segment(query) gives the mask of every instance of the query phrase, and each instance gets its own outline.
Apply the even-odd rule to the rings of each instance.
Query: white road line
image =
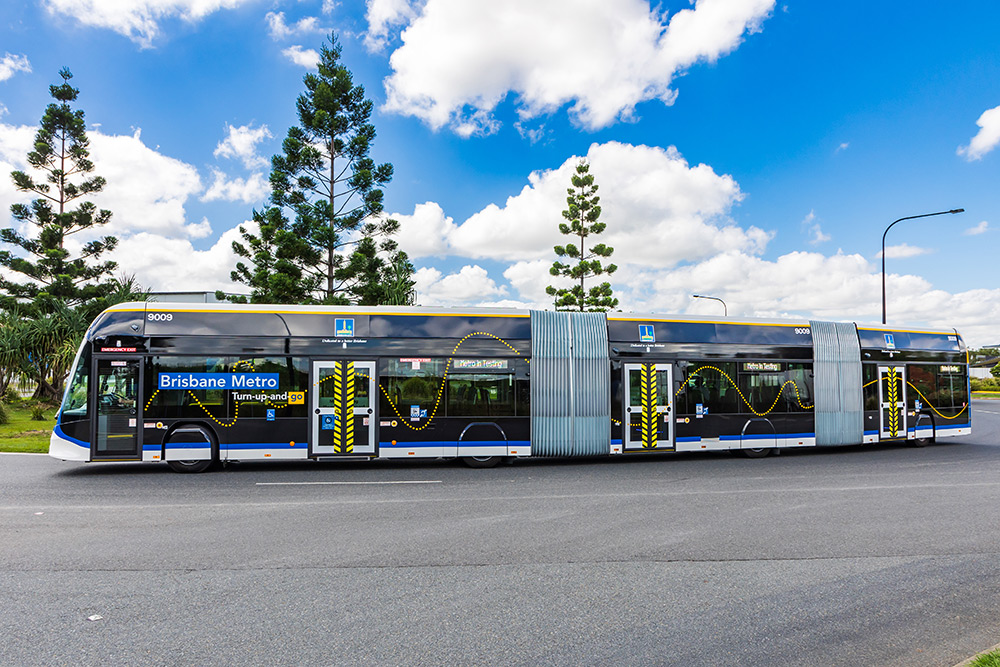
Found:
[[[0,505],[0,512],[29,510],[36,511],[76,510],[144,510],[267,507],[290,507],[395,504],[440,503],[477,503],[481,505],[490,502],[509,503],[523,501],[537,503],[542,501],[591,500],[641,498],[669,498],[706,496],[792,494],[796,493],[807,494],[932,490],[952,491],[957,488],[1000,488],[1000,481],[993,482],[905,484],[887,485],[778,488],[720,490],[697,490],[666,492],[661,491],[587,494],[558,494],[483,496],[478,495],[466,496],[419,498],[410,497],[394,499],[348,498],[296,501],[233,502],[152,504],[92,505],[62,505],[26,503],[20,506]],[[366,484],[362,482],[342,482],[339,484]],[[441,483],[435,481],[415,483]],[[323,482],[313,482],[307,484],[323,484]]]
[[[401,480],[397,481],[322,481],[300,482],[260,482],[254,484],[257,486],[298,486],[321,485],[392,485],[415,484],[441,484],[442,480]]]
[[[973,412],[980,413],[985,413],[995,415],[1000,415],[1000,412],[993,412],[993,411],[976,408]]]

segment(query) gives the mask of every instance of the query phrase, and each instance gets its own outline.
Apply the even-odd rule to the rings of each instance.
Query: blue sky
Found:
[[[284,0],[42,0],[3,3],[0,19],[0,172],[20,168],[60,67],[70,67],[91,132],[94,159],[109,188],[94,201],[113,210],[120,266],[156,290],[242,290],[228,281],[236,230],[265,199],[268,161],[294,119],[294,101],[326,33],[337,32],[347,65],[375,103],[376,160],[393,162],[396,176],[386,191],[386,211],[401,221],[400,242],[415,261],[421,304],[547,306],[544,292],[570,171],[581,156],[591,160],[619,270],[612,281],[624,310],[716,314],[720,304],[690,299],[693,291],[723,297],[732,315],[877,321],[880,316],[880,239],[885,226],[898,217],[963,207],[967,213],[899,223],[888,237],[889,318],[898,324],[956,326],[974,344],[1000,343],[1000,274],[994,269],[1000,223],[1000,51],[995,40],[1000,8],[995,2],[899,3],[732,0],[669,1],[539,0]],[[0,211],[25,198],[4,176],[0,181]]]

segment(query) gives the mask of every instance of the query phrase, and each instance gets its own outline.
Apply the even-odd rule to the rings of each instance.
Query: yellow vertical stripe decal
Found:
[[[642,412],[641,422],[642,440],[642,448],[656,448],[658,437],[658,422],[656,409],[657,403],[657,390],[655,365],[649,364],[642,364],[641,368],[640,389]]]
[[[898,386],[896,374],[897,370],[896,367],[890,367],[888,375],[886,377],[888,385],[889,421],[889,425],[890,437],[897,437],[899,430]]]
[[[342,362],[334,362],[334,417],[335,421],[334,426],[334,453],[343,453],[341,444],[343,437],[343,419],[341,418],[343,402],[342,367]]]
[[[354,436],[355,376],[354,362],[347,362],[345,370],[343,417],[344,429],[344,443],[343,452],[348,454],[353,452]]]

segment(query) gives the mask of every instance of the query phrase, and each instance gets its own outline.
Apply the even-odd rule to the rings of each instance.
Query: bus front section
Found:
[[[77,352],[60,408],[56,416],[56,424],[50,438],[49,455],[60,460],[79,461],[91,461],[91,423],[89,407],[89,396],[92,355],[92,344],[85,339]]]
[[[141,460],[140,412],[141,362],[145,348],[143,321],[145,304],[131,303],[110,308],[99,315],[84,338],[75,358],[50,441],[49,454],[55,458],[68,461]]]

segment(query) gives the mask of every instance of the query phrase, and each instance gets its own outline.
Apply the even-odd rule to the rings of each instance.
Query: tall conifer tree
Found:
[[[290,128],[282,145],[282,153],[272,157],[270,206],[263,215],[270,227],[257,235],[242,230],[243,243],[233,243],[236,253],[254,263],[256,268],[238,264],[232,278],[252,287],[251,301],[259,302],[354,303],[373,305],[393,300],[390,287],[400,270],[412,267],[391,236],[398,230],[398,222],[383,216],[383,187],[390,182],[394,171],[391,163],[376,164],[369,154],[377,132],[370,121],[373,105],[362,86],[354,84],[351,72],[340,62],[341,47],[334,35],[322,46],[317,71],[304,76],[305,91],[297,100],[299,124]],[[289,281],[299,281],[300,288],[290,289]]]
[[[10,209],[16,222],[35,226],[36,236],[25,236],[12,227],[0,230],[0,241],[16,247],[19,251],[0,250],[0,264],[28,278],[24,283],[0,277],[0,289],[5,307],[22,304],[29,314],[51,312],[60,304],[72,307],[110,293],[114,288],[110,278],[117,265],[111,261],[100,261],[100,256],[116,247],[117,239],[111,236],[91,240],[74,256],[65,245],[66,237],[108,224],[112,214],[107,210],[98,210],[92,202],[84,201],[72,209],[71,204],[82,197],[100,192],[105,184],[105,178],[90,175],[95,167],[89,158],[89,140],[85,131],[84,111],[71,109],[70,103],[76,101],[79,91],[70,85],[71,73],[67,67],[58,72],[63,83],[50,86],[50,92],[55,101],[46,108],[27,161],[32,168],[45,174],[45,182],[40,182],[24,171],[14,171],[11,175],[17,190],[37,195],[30,205],[14,204]]]
[[[612,256],[613,248],[604,244],[595,244],[588,250],[586,246],[587,239],[604,231],[606,224],[599,221],[601,210],[593,175],[589,173],[590,164],[581,159],[576,168],[576,172],[571,179],[571,187],[567,189],[567,209],[561,213],[570,224],[560,223],[559,228],[562,234],[577,237],[579,245],[572,243],[554,247],[557,256],[575,260],[575,265],[555,261],[550,269],[550,275],[567,277],[579,283],[570,288],[547,287],[547,293],[555,298],[556,310],[605,311],[618,305],[618,300],[614,298],[610,282],[604,282],[586,291],[585,284],[586,279],[606,274],[611,276],[617,269],[616,264],[602,265],[601,259]]]

